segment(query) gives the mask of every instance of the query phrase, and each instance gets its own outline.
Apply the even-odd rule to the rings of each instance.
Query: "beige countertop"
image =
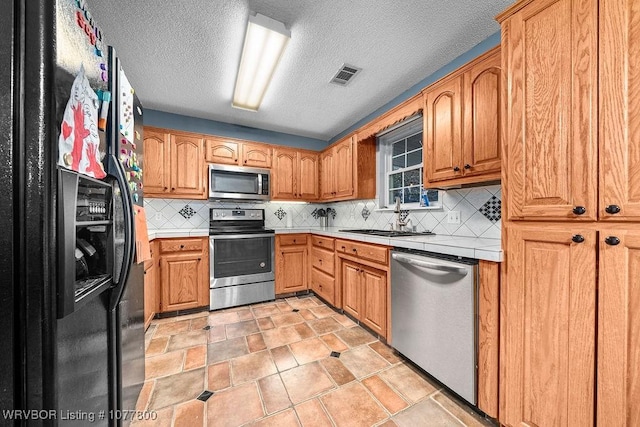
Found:
[[[441,235],[394,237],[386,237],[365,235],[341,231],[344,227],[330,227],[326,228],[316,227],[304,227],[302,228],[275,228],[276,234],[297,233],[310,233],[332,237],[354,240],[403,248],[419,250],[496,262],[501,262],[503,258],[500,239],[479,238]],[[162,238],[191,237],[204,237],[209,235],[208,229],[150,229],[149,234],[149,239]]]

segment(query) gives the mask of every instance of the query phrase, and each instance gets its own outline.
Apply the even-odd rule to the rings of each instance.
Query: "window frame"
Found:
[[[389,193],[391,190],[389,183],[389,177],[394,174],[418,169],[420,176],[420,183],[418,187],[421,191],[424,187],[424,150],[425,148],[422,116],[421,115],[408,120],[392,129],[377,136],[378,158],[377,164],[378,188],[378,193],[379,206],[388,208],[394,206],[395,201],[389,200]],[[422,154],[420,163],[412,166],[393,170],[393,145],[401,140],[405,140],[420,133],[422,134],[422,143],[421,150]],[[406,203],[401,203],[402,209],[411,209],[420,207],[420,200],[416,202]],[[419,150],[404,151],[404,155],[418,151]],[[409,188],[403,184],[402,189]]]

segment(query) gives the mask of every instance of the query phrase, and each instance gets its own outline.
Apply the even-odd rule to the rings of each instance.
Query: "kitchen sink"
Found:
[[[359,234],[368,235],[387,237],[419,236],[433,235],[436,234],[429,231],[421,232],[404,231],[388,230],[366,229],[342,229],[341,232],[347,232]]]

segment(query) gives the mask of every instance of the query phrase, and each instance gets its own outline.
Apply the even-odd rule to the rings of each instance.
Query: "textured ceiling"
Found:
[[[91,11],[105,34],[108,43],[114,46],[128,76],[146,108],[327,140],[374,111],[498,30],[494,17],[514,0],[347,0],[216,0],[212,1],[174,0],[152,1],[111,0],[90,2]],[[249,12],[258,12],[285,23],[293,34],[258,113],[231,108],[231,100]],[[347,87],[341,87],[327,83],[344,62],[364,69]]]

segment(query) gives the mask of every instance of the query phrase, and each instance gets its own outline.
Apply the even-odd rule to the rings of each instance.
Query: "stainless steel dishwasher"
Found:
[[[477,405],[477,326],[476,317],[477,295],[477,260],[465,259],[409,250],[392,250],[391,265],[392,346],[409,359],[470,403]]]

